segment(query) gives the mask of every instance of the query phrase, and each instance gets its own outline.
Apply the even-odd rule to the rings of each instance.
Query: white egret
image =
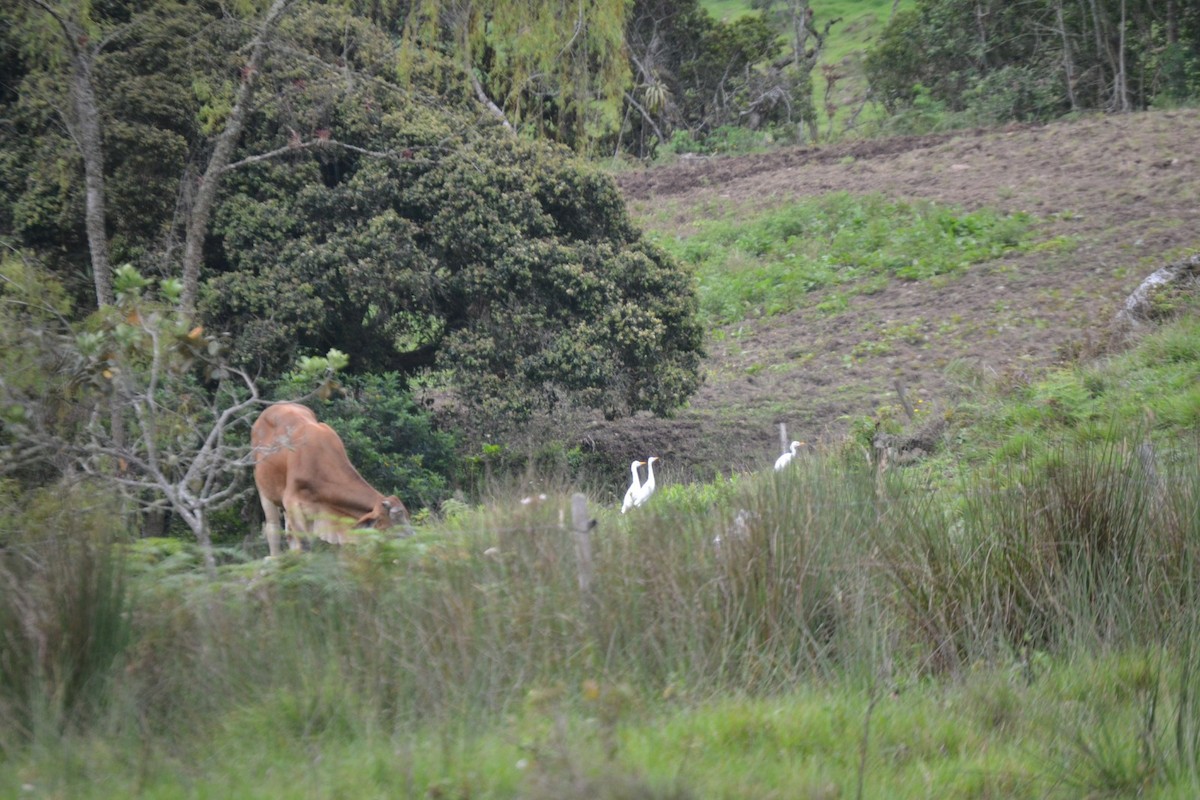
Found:
[[[798,448],[805,443],[798,441],[792,441],[789,450],[781,455],[776,461],[774,467],[775,471],[780,471],[787,467],[791,462],[796,454]]]
[[[634,506],[640,506],[655,492],[656,484],[653,469],[653,462],[659,459],[655,456],[650,456],[645,463],[646,464],[648,473],[647,480],[634,492],[634,496],[632,501]]]
[[[632,478],[632,482],[625,494],[621,509],[621,513],[626,513],[628,509],[634,506],[636,497],[641,488],[641,482],[639,469],[645,462],[636,460],[631,463],[630,467]]]

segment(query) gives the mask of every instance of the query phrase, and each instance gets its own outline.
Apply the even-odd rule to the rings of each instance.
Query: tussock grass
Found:
[[[104,523],[103,510],[96,509],[92,530],[77,530],[67,522],[71,508],[89,506],[83,500],[85,491],[64,494],[57,512],[36,501],[29,512],[39,523],[36,530],[27,536],[13,536],[0,561],[0,751],[7,746],[44,737],[56,738],[65,732],[95,723],[112,700],[113,675],[132,636],[128,615],[131,599],[122,557],[112,546],[112,530]]]

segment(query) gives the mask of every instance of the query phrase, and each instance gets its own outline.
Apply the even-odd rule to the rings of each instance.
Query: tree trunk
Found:
[[[65,124],[78,149],[84,165],[85,181],[85,225],[98,307],[114,303],[107,242],[103,146],[99,108],[92,82],[92,69],[99,46],[92,44],[81,26],[60,14],[58,9],[43,0],[31,0],[34,4],[50,16],[62,32],[71,61],[69,84],[70,109],[62,114]]]
[[[793,41],[793,49],[795,56],[795,64],[800,67],[804,62],[808,30],[810,8],[808,0],[791,0],[789,4]]]
[[[1120,102],[1117,83],[1120,70],[1116,57],[1112,51],[1111,45],[1101,12],[1095,0],[1090,0],[1091,9],[1094,20],[1098,62],[1107,59],[1113,78],[1110,97],[1101,99],[1109,111],[1120,109]]]
[[[636,99],[631,93],[625,91],[625,96],[628,107],[632,107],[639,111],[644,120],[654,133],[660,144],[667,144],[662,131],[651,115]]]
[[[266,45],[273,28],[287,7],[290,0],[274,0],[251,44],[249,58],[242,70],[242,79],[224,129],[218,136],[204,174],[200,177],[187,222],[183,265],[181,307],[189,314],[194,312],[198,296],[201,265],[205,240],[221,177],[229,164],[249,113],[258,76],[266,54]]]
[[[979,36],[980,52],[980,58],[983,65],[988,67],[988,41],[986,25],[986,20],[987,14],[981,6],[979,2],[975,2],[975,15],[977,28]]]
[[[193,529],[200,546],[204,560],[206,572],[210,580],[216,580],[217,574],[215,555],[211,538],[207,525],[207,521],[203,510],[198,510],[196,517],[197,522]]]
[[[1120,7],[1120,21],[1118,45],[1117,72],[1115,87],[1117,94],[1117,106],[1119,111],[1126,113],[1132,109],[1129,99],[1128,81],[1126,65],[1126,30],[1127,24],[1125,0],[1121,0]]]
[[[1057,1],[1056,6],[1057,20],[1062,41],[1063,53],[1063,62],[1067,94],[1073,112],[1078,110],[1078,104],[1074,89],[1075,80],[1073,63],[1070,50],[1070,40],[1067,34],[1062,4],[1061,0]]]
[[[98,306],[111,305],[114,301],[107,243],[105,193],[105,180],[103,170],[103,149],[98,106],[92,84],[92,70],[93,52],[77,45],[74,49],[70,92],[75,123],[69,126],[76,141],[84,163],[85,179],[85,224]]]
[[[470,63],[466,63],[465,70],[469,76],[477,98],[480,102],[493,116],[497,118],[506,129],[512,131],[513,127],[500,107],[489,97],[472,68]]]

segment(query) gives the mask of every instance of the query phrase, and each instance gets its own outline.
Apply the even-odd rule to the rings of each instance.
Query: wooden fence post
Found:
[[[910,422],[916,420],[915,411],[907,396],[905,387],[901,379],[897,377],[893,382],[894,387],[898,395],[904,410]]]
[[[581,493],[575,493],[572,498],[572,527],[574,535],[577,563],[578,579],[580,592],[586,602],[590,601],[593,572],[592,554],[590,538],[590,531],[594,524],[593,520],[589,519],[586,496]]]

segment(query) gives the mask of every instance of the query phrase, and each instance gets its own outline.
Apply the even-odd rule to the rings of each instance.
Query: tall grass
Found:
[[[1170,640],[1169,625],[1188,609],[1182,594],[1188,585],[1183,568],[1194,557],[1200,520],[1195,513],[1199,484],[1188,471],[1195,455],[1173,467],[1169,478],[1150,472],[1133,449],[1110,444],[1060,449],[1051,460],[1034,466],[1011,465],[993,470],[988,478],[964,489],[961,514],[951,518],[940,508],[930,510],[887,547],[889,568],[911,630],[918,632],[936,663],[955,666],[995,656],[995,648],[1009,652],[1036,649],[1060,652],[1076,647],[1105,649]]]
[[[812,456],[788,471],[744,477],[698,495],[667,491],[628,515],[594,508],[592,591],[581,595],[573,538],[563,519],[566,498],[467,512],[404,541],[365,534],[359,545],[223,567],[215,583],[169,557],[88,540],[5,554],[0,611],[0,745],[6,758],[17,760],[47,719],[77,742],[115,733],[153,744],[157,758],[216,770],[222,757],[268,772],[289,753],[408,741],[420,730],[445,739],[445,759],[466,736],[503,727],[534,704],[574,707],[605,720],[604,703],[646,710],[670,701],[779,696],[801,686],[850,684],[879,693],[923,676],[965,673],[979,664],[1030,666],[1037,658],[1160,647],[1174,664],[1194,646],[1191,584],[1200,532],[1200,457],[1182,452],[1151,479],[1135,453],[1111,447],[1063,449],[1052,462],[981,475],[950,498],[925,491],[902,472],[876,474],[863,464]],[[1195,677],[1186,671],[1168,690],[1178,735],[1170,760],[1161,747],[1156,781],[1192,781],[1196,762]],[[1072,756],[1080,784],[1099,779],[1078,766],[1098,739]],[[860,748],[865,769],[869,727]],[[541,772],[537,782],[562,783]]]
[[[130,598],[122,560],[110,540],[86,532],[75,535],[55,531],[35,549],[20,547],[5,551],[0,558],[0,731],[0,751],[14,742],[46,735],[55,737],[69,730],[86,727],[102,713],[132,633],[128,613]]]

